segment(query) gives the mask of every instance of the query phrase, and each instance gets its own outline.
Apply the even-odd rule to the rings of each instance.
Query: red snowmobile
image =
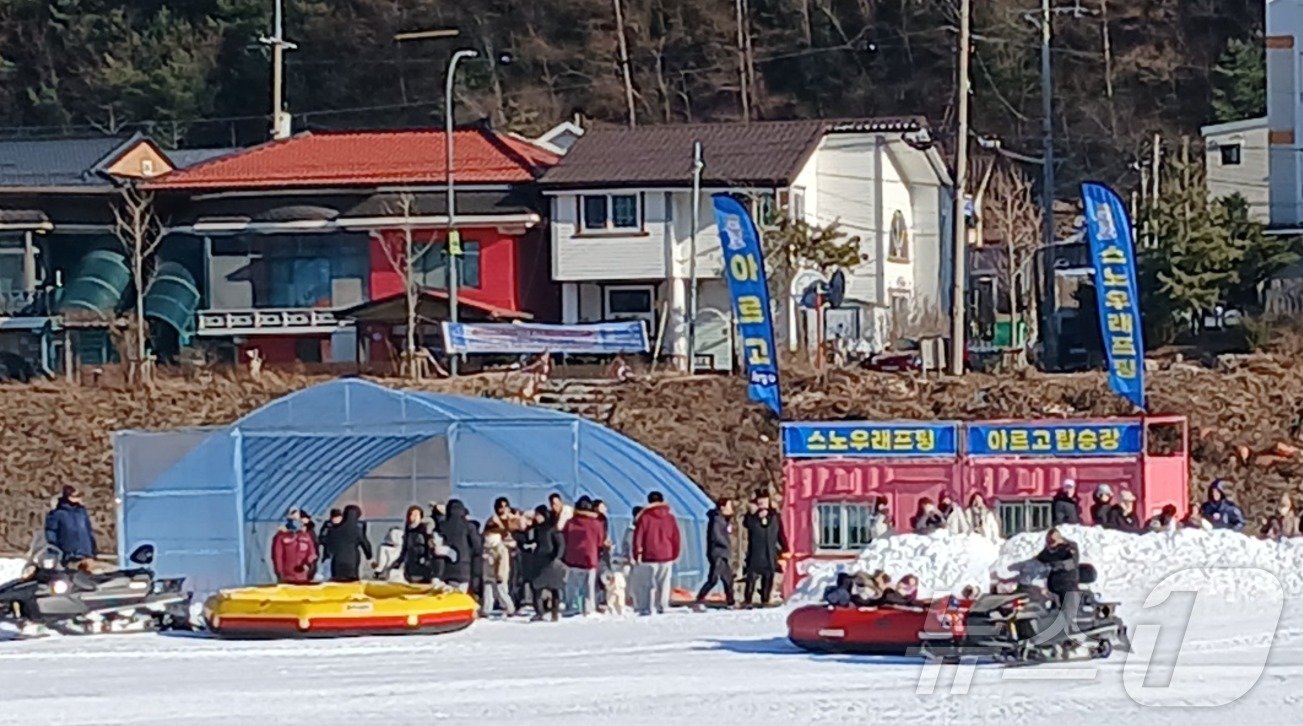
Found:
[[[1020,587],[1014,592],[984,594],[970,600],[951,597],[912,605],[887,605],[863,607],[806,606],[793,611],[788,619],[789,639],[798,647],[812,652],[915,656],[947,660],[972,657],[1011,663],[1029,663],[1106,658],[1116,649],[1129,650],[1130,644],[1123,621],[1116,615],[1116,604],[1100,602],[1089,590],[1079,590],[1074,614],[1068,618],[1053,595],[1037,587]],[[1093,581],[1093,569],[1082,565],[1082,582]]]

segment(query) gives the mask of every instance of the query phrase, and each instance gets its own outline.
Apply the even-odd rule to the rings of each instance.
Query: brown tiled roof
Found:
[[[753,186],[784,186],[791,182],[825,134],[840,132],[904,132],[926,129],[926,120],[916,117],[891,118],[834,120],[824,119],[738,123],[683,124],[635,127],[598,126],[586,130],[559,163],[544,175],[541,182],[552,187],[659,185],[674,186],[690,184],[692,176],[692,152],[694,140],[703,143],[703,183],[710,185]]]

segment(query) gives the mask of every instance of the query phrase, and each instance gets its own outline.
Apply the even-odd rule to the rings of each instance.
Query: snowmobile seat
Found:
[[[1091,584],[1097,581],[1097,572],[1093,565],[1087,564],[1080,564],[1078,570],[1079,580],[1080,584]]]

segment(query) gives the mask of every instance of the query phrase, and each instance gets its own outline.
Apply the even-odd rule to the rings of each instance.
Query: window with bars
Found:
[[[870,505],[851,502],[816,503],[815,512],[815,530],[817,535],[816,548],[822,551],[857,551],[868,545],[870,540],[869,520],[872,509]]]
[[[996,514],[1004,536],[1009,537],[1024,532],[1048,531],[1052,526],[1052,499],[1031,499],[996,503]]]

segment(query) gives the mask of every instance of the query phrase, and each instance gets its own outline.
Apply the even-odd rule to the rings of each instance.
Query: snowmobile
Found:
[[[1037,586],[1017,586],[1012,592],[984,594],[963,606],[940,608],[934,628],[920,633],[923,656],[936,659],[951,660],[967,657],[980,657],[1011,664],[1029,664],[1107,658],[1116,650],[1129,650],[1131,645],[1124,623],[1116,613],[1117,603],[1102,602],[1091,590],[1082,589],[1065,596],[1066,612],[1054,596]]]
[[[884,605],[865,607],[806,606],[793,611],[788,619],[789,639],[805,651],[822,652],[918,656],[947,662],[972,657],[1010,664],[1027,664],[1109,657],[1115,649],[1128,650],[1131,645],[1122,621],[1116,614],[1116,604],[1101,602],[1091,591],[1082,589],[1067,598],[1069,605],[1076,601],[1073,615],[1066,618],[1055,597],[1040,587],[1002,583],[998,589],[1009,589],[964,599],[952,597],[908,605]],[[1080,569],[1082,583],[1094,582],[1094,569],[1084,564]]]
[[[61,567],[62,556],[58,549],[46,543],[42,532],[38,534],[28,554],[26,565],[19,579],[0,585],[0,624],[8,625],[21,637],[38,637],[51,634],[77,635],[183,629],[189,628],[191,594],[183,590],[184,578],[160,579],[149,569],[154,557],[154,546],[146,544],[136,549],[128,559],[139,567],[99,573]]]

